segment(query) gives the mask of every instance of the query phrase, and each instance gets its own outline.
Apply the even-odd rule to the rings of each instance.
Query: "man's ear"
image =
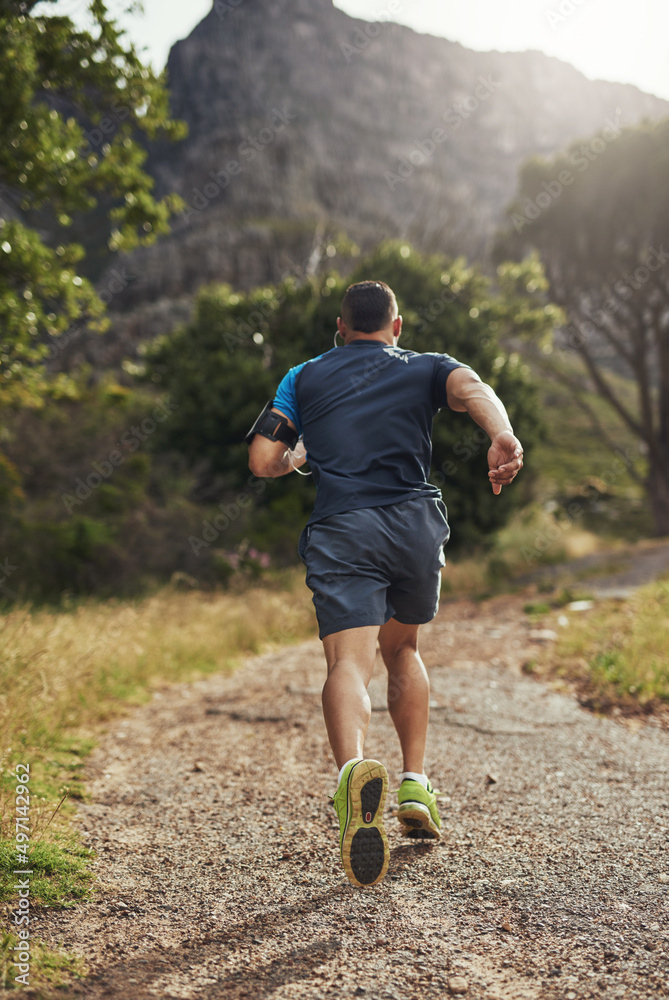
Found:
[[[342,317],[337,317],[337,328],[340,335],[343,340],[346,341],[348,336],[351,334],[348,328],[341,318]]]
[[[398,339],[400,337],[402,329],[402,316],[398,314],[398,316],[393,322],[393,336]]]

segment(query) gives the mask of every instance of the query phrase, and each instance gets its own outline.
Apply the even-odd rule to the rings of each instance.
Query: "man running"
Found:
[[[327,664],[322,700],[327,734],[340,775],[334,802],[340,825],[340,852],[345,872],[352,884],[370,886],[380,881],[387,872],[389,852],[383,817],[389,775],[381,762],[364,758],[364,741],[372,710],[367,688],[372,675],[378,642],[388,673],[388,708],[398,735],[403,756],[398,815],[404,832],[439,838],[441,825],[434,789],[423,770],[429,711],[429,680],[418,650],[418,626],[431,620],[438,610],[443,549],[450,532],[439,489],[429,483],[432,418],[442,408],[468,413],[489,435],[488,476],[495,494],[514,479],[522,467],[522,446],[513,433],[504,405],[472,369],[445,354],[419,353],[397,347],[402,325],[394,292],[382,281],[365,281],[351,285],[344,294],[337,326],[344,345],[290,369],[248,436],[250,469],[259,477],[283,476],[308,460],[317,489],[314,510],[299,540],[299,553],[307,568],[306,581],[312,592]]]

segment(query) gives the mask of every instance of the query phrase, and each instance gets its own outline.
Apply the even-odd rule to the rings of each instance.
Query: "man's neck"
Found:
[[[349,336],[346,341],[346,346],[354,341],[375,341],[380,342],[388,346],[395,346],[395,338],[392,329],[379,331],[370,334],[354,331]]]

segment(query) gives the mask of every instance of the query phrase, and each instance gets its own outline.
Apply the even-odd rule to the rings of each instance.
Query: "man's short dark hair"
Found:
[[[387,328],[398,315],[398,307],[394,293],[386,283],[379,281],[364,281],[349,285],[341,302],[341,318],[349,330],[364,333],[372,333]]]

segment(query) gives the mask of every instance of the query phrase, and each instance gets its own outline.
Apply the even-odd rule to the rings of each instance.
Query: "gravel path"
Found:
[[[401,839],[390,795],[387,818],[391,849],[390,873],[379,886],[363,891],[349,885],[338,863],[336,819],[328,800],[336,784],[319,707],[324,664],[318,640],[251,660],[235,674],[165,690],[110,732],[87,765],[91,802],[80,807],[80,827],[98,855],[94,866],[102,887],[94,899],[73,911],[43,912],[35,931],[49,941],[85,956],[91,976],[66,994],[94,998],[310,998],[333,997],[443,998],[466,986],[466,996],[484,1000],[669,997],[668,733],[658,725],[626,724],[589,715],[572,699],[521,673],[521,664],[538,653],[520,598],[501,598],[483,605],[451,602],[425,630],[424,653],[432,678],[433,702],[428,769],[435,784],[449,795],[442,800],[445,837],[438,845]],[[380,660],[370,689],[374,708],[366,752],[386,763],[395,789],[401,760],[386,707]]]
[[[580,587],[596,598],[627,598],[642,585],[669,575],[669,541],[662,539],[654,539],[624,546],[617,550],[600,552],[562,563],[542,567],[519,579],[518,583],[543,582],[553,586],[566,585]]]

